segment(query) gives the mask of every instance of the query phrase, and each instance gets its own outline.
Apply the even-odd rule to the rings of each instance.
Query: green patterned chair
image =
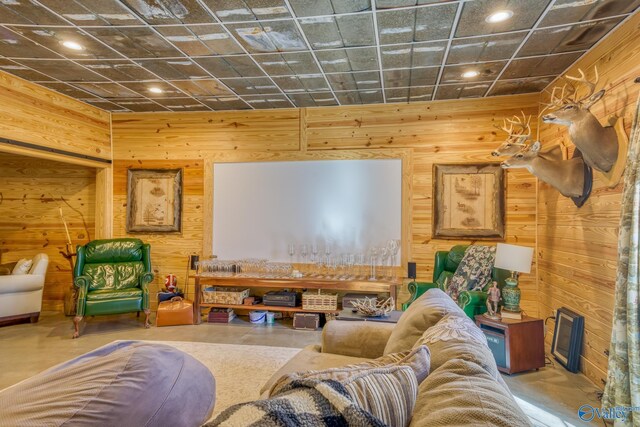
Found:
[[[149,293],[148,284],[152,281],[154,276],[151,269],[150,252],[150,245],[133,238],[124,238],[120,239],[96,240],[85,245],[77,247],[77,256],[74,272],[74,284],[78,291],[76,314],[74,321],[74,338],[79,337],[79,324],[84,316],[115,314],[144,311],[146,315],[145,322],[145,327],[149,327]]]
[[[408,289],[411,294],[410,299],[402,305],[403,311],[407,309],[409,305],[428,290],[434,288],[439,288],[446,292],[444,286],[446,281],[452,277],[461,261],[468,246],[469,245],[456,245],[448,251],[437,251],[435,255],[435,259],[432,283],[422,282],[412,282],[408,284]],[[458,299],[458,304],[469,317],[473,319],[475,315],[486,313],[486,303],[487,295],[486,291],[491,284],[490,281],[482,291],[464,291],[459,294]],[[504,280],[510,276],[509,272],[501,269],[493,268],[492,275],[493,280],[497,281],[500,290],[504,284]]]

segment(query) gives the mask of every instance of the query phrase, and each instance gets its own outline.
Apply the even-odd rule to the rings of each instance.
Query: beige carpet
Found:
[[[269,378],[301,349],[295,348],[226,344],[171,341],[148,341],[172,346],[191,355],[210,369],[216,379],[216,401],[213,415],[217,415],[226,408],[234,404],[258,399],[260,395],[259,391]]]

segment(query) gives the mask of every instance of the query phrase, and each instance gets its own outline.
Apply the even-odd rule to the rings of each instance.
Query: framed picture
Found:
[[[458,239],[462,238],[485,239],[503,239],[505,234],[505,194],[504,171],[498,163],[485,163],[483,164],[434,164],[433,168],[434,190],[433,218],[434,224],[434,237]]]
[[[129,169],[127,185],[127,217],[126,232],[143,232],[156,233],[181,231],[182,193],[182,169]]]

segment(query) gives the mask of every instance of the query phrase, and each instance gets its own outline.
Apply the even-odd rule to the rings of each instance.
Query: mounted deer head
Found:
[[[602,90],[594,93],[596,85],[599,79],[597,69],[595,67],[595,81],[591,82],[587,80],[583,71],[579,69],[580,77],[565,76],[568,80],[574,81],[587,87],[588,91],[586,95],[579,97],[577,88],[571,83],[568,91],[566,83],[562,88],[554,87],[551,96],[551,102],[547,104],[541,113],[548,109],[555,109],[554,113],[543,115],[542,120],[546,123],[568,126],[571,139],[575,146],[582,152],[585,162],[590,166],[604,172],[610,171],[618,158],[618,142],[614,127],[603,127],[595,116],[589,111],[592,105],[602,98],[606,91]],[[560,95],[555,95],[559,89]]]
[[[584,188],[584,161],[580,158],[576,158],[565,160],[562,159],[562,152],[558,147],[543,153],[540,152],[541,146],[540,142],[537,141],[501,163],[501,167],[506,169],[515,168],[524,168],[543,181],[555,188],[565,197],[578,197],[582,196]]]
[[[503,124],[500,128],[508,134],[507,139],[496,149],[492,152],[492,156],[510,156],[515,154],[526,146],[531,134],[531,126],[530,128],[531,115],[527,118],[522,111],[522,121],[519,116],[514,116],[513,120],[504,119]],[[509,127],[507,127],[507,122],[509,123]]]

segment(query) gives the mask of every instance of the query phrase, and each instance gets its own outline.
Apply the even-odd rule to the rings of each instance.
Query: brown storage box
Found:
[[[194,321],[193,316],[193,302],[186,300],[184,300],[180,297],[175,297],[168,301],[161,302],[158,306],[156,318],[156,326],[193,325]]]
[[[234,310],[230,308],[225,309],[213,309],[209,312],[208,317],[208,322],[213,323],[228,323],[236,317]]]
[[[202,290],[203,303],[238,305],[242,305],[244,298],[249,297],[250,289],[223,287],[209,287]]]
[[[293,324],[294,329],[315,330],[319,328],[320,324],[320,314],[316,313],[294,313]]]

